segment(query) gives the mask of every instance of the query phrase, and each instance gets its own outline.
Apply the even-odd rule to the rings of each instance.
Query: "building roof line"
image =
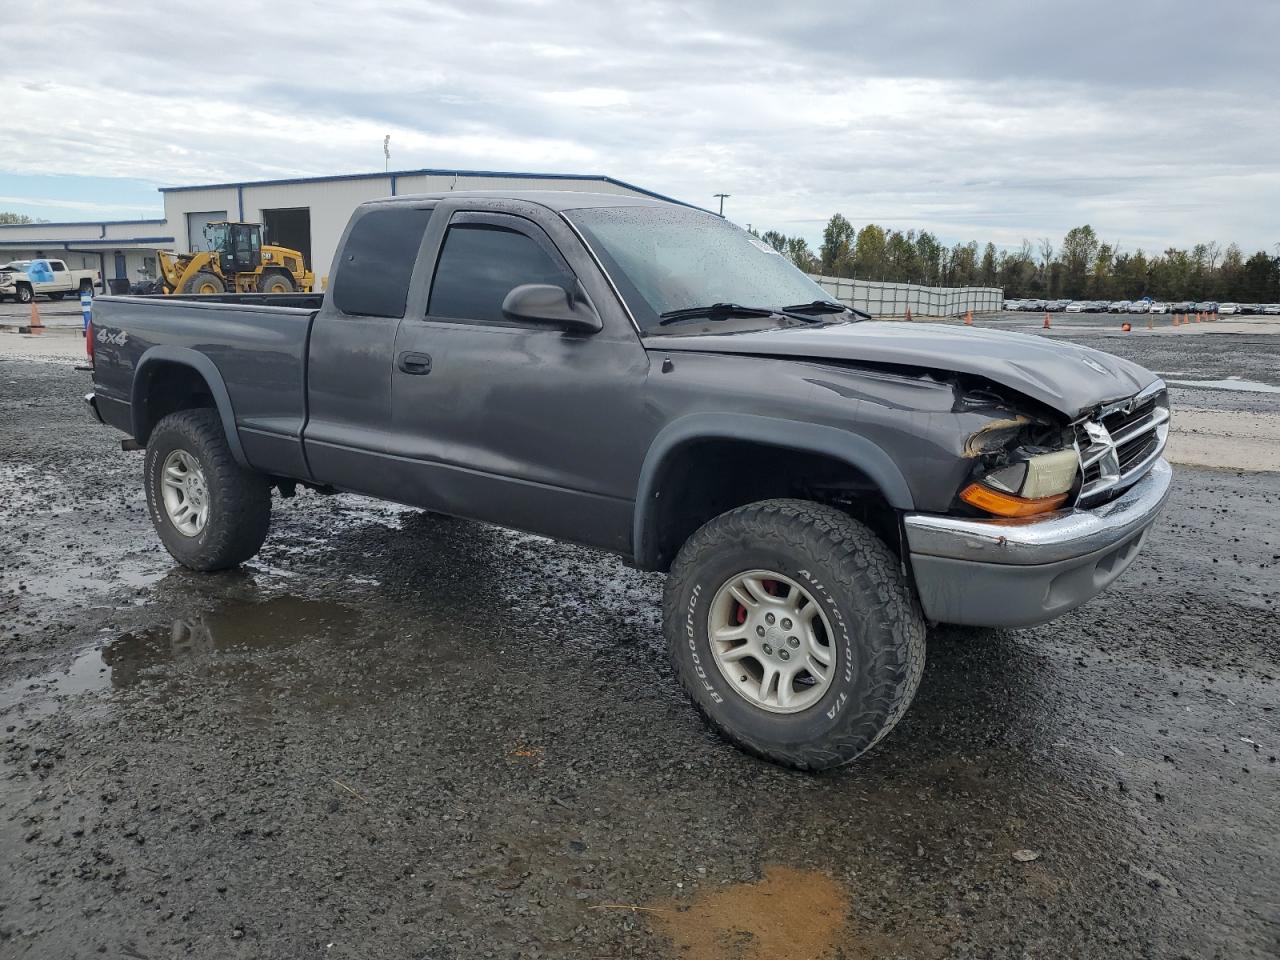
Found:
[[[0,230],[15,228],[82,226],[96,226],[103,227],[136,224],[156,224],[168,222],[164,217],[156,219],[114,220],[76,221],[46,221],[27,223],[10,223],[0,224]]]
[[[173,243],[176,239],[171,236],[154,236],[148,237],[73,239],[53,238],[38,238],[34,239],[16,238],[9,240],[0,240],[0,247],[18,247],[24,249],[35,247],[51,247],[71,245],[89,245],[122,247],[143,244],[148,245],[158,243]]]
[[[657,199],[682,205],[689,205],[670,197],[606,175],[586,174],[446,169],[439,168],[422,168],[405,170],[261,180],[241,181],[211,184],[181,185],[158,188],[161,193],[200,190],[233,189],[254,186],[272,186],[373,179],[385,179],[415,176],[499,177],[517,179],[592,181],[604,182]]]

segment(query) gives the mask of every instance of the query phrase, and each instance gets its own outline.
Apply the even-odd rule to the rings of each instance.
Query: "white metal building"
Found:
[[[463,189],[476,190],[532,189],[580,191],[645,196],[666,200],[672,199],[607,176],[589,175],[422,169],[416,170],[161,188],[166,218],[152,220],[0,225],[0,262],[35,257],[58,257],[74,268],[98,268],[106,279],[139,279],[139,268],[155,273],[154,250],[165,249],[186,252],[204,247],[203,228],[209,221],[230,220],[263,223],[267,242],[300,250],[319,280],[329,274],[338,240],[354,208],[364,201],[391,196]]]
[[[140,269],[155,273],[155,249],[173,249],[175,240],[164,219],[151,220],[16,224],[0,225],[0,264],[15,260],[49,257],[64,260],[71,269],[98,269],[104,278],[125,277],[136,280]]]

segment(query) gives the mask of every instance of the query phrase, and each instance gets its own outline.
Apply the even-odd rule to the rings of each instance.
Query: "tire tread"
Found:
[[[158,497],[158,491],[151,490],[152,457],[160,457],[158,441],[172,432],[193,448],[204,469],[209,487],[218,489],[218,514],[211,516],[204,541],[197,550],[184,557],[165,545],[179,562],[195,570],[210,571],[233,567],[253,557],[259,550],[269,530],[271,506],[270,488],[265,477],[239,464],[231,453],[218,412],[208,407],[180,411],[164,417],[153,430],[147,448],[148,500]],[[158,502],[151,505],[153,517],[158,517],[163,509]]]
[[[818,502],[794,499],[773,499],[745,505],[712,519],[689,538],[672,565],[665,592],[665,623],[670,657],[676,676],[707,723],[743,750],[762,759],[805,770],[824,770],[850,763],[889,734],[903,716],[919,686],[924,671],[926,629],[916,601],[894,554],[869,528],[837,508]],[[875,610],[893,641],[865,663],[872,680],[867,697],[840,715],[839,727],[820,743],[778,749],[730,727],[705,706],[675,639],[680,637],[682,610],[677,598],[685,595],[705,558],[732,545],[763,537],[782,540],[809,556],[833,578],[833,591],[875,597]]]

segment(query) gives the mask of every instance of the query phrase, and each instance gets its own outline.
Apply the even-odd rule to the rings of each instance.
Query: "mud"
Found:
[[[818,957],[1274,957],[1280,948],[1280,627],[1280,474],[1179,467],[1172,502],[1146,553],[1107,596],[1049,626],[1014,632],[934,631],[922,691],[898,730],[853,767],[821,778],[799,775],[748,759],[707,732],[670,678],[657,613],[662,577],[631,572],[610,557],[528,536],[343,496],[278,501],[264,552],[239,572],[202,576],[175,569],[151,533],[140,489],[140,459],[80,411],[85,376],[65,364],[0,363],[0,957],[260,958],[691,957]],[[1268,378],[1256,343],[1241,353],[1198,354],[1190,379]],[[1203,409],[1277,411],[1275,397],[1221,391]]]

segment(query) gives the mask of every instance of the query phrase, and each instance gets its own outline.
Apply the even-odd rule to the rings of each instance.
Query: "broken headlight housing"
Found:
[[[1015,457],[1008,462],[989,470],[961,490],[959,499],[989,514],[1007,517],[1028,517],[1056,510],[1066,503],[1079,474],[1079,459],[1074,447],[1051,452],[1041,452]]]

